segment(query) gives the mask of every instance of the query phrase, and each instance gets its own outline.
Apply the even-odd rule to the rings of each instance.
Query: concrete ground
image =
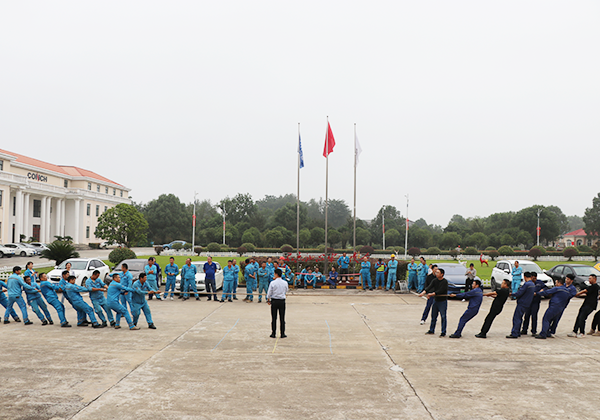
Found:
[[[287,339],[270,339],[270,309],[265,303],[186,301],[149,302],[158,330],[147,330],[145,321],[140,321],[143,330],[42,327],[37,319],[30,327],[18,322],[0,326],[0,348],[1,354],[0,419],[307,419],[578,419],[599,418],[595,400],[600,364],[600,337],[566,338],[582,300],[574,300],[564,314],[556,339],[538,340],[528,336],[515,340],[506,339],[515,303],[510,300],[485,340],[475,338],[492,301],[486,297],[479,315],[467,325],[461,340],[424,335],[429,325],[418,325],[425,301],[415,296],[344,290],[302,291],[290,293],[287,306]],[[450,301],[448,334],[452,333],[467,303]],[[75,312],[69,308],[68,317],[74,324]]]

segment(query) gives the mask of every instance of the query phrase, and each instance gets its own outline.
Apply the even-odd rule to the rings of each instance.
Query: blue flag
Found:
[[[304,167],[304,163],[303,154],[301,143],[301,137],[299,133],[299,142],[298,146],[299,160],[299,167],[300,169]]]

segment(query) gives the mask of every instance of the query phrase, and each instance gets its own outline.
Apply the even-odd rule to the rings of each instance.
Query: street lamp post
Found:
[[[537,235],[537,246],[539,246],[540,236],[540,224],[539,219],[540,221],[540,215],[542,211],[541,207],[537,212],[537,227],[536,231]]]
[[[409,223],[408,212],[409,200],[409,196],[408,194],[405,196],[407,201],[406,210],[406,218],[405,237],[405,249],[404,258],[406,261],[407,257],[407,251],[408,239]]]
[[[194,192],[193,215],[193,222],[192,241],[192,254],[193,256],[195,245],[195,237],[196,217],[196,200],[197,194],[198,193]]]

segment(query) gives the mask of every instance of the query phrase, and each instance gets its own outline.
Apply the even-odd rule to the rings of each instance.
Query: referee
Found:
[[[268,304],[271,305],[272,327],[272,331],[271,338],[276,338],[277,314],[279,311],[280,325],[280,337],[283,338],[287,337],[285,334],[285,322],[286,294],[288,290],[288,283],[281,278],[282,274],[282,270],[278,268],[274,270],[274,278],[269,285],[268,291],[266,296]]]

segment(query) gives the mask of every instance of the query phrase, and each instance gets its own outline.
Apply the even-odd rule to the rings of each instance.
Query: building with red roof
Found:
[[[559,246],[562,247],[575,246],[586,245],[592,247],[598,240],[598,234],[594,233],[588,236],[584,229],[577,229],[577,230],[564,234],[559,241]]]
[[[71,236],[75,244],[87,244],[102,241],[94,236],[98,218],[107,209],[121,203],[131,204],[129,196],[130,189],[92,171],[74,166],[57,165],[19,154],[0,149],[0,240],[4,243],[12,243],[30,240],[42,242],[52,242],[55,236]]]

